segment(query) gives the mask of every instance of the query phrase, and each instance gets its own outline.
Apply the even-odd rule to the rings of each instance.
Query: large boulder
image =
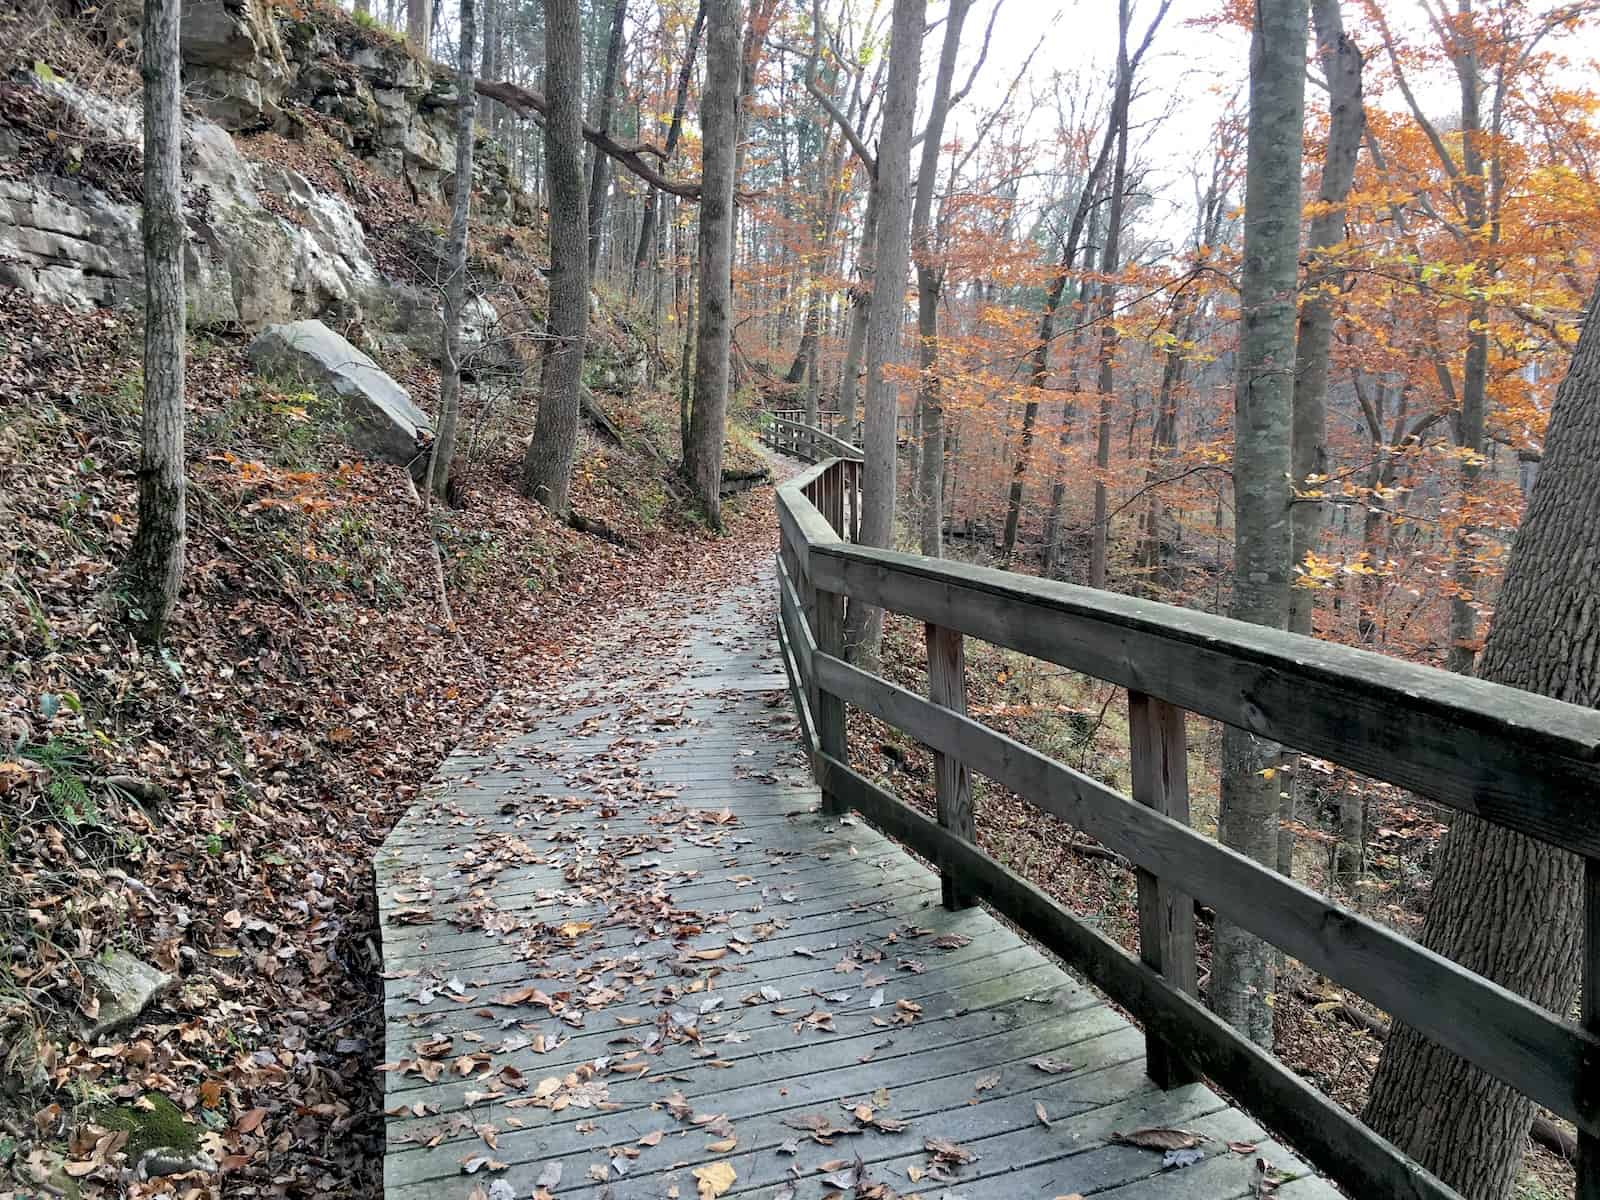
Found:
[[[352,445],[369,455],[402,465],[411,464],[432,431],[428,420],[406,391],[369,357],[317,319],[269,326],[251,342],[248,353],[258,370],[305,383],[322,393],[338,396]]]

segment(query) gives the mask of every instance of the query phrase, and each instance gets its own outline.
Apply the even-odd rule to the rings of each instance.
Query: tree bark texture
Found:
[[[442,499],[448,494],[452,464],[454,459],[461,400],[461,322],[466,299],[467,243],[473,173],[476,95],[473,89],[476,30],[474,0],[460,0],[460,28],[454,196],[445,257],[445,315],[442,332],[440,403],[436,433],[430,457],[426,488],[427,494]]]
[[[1338,0],[1314,0],[1312,7],[1319,55],[1329,90],[1330,123],[1318,196],[1319,209],[1310,223],[1307,239],[1309,264],[1296,335],[1296,373],[1293,398],[1293,476],[1297,491],[1317,490],[1322,485],[1313,478],[1327,474],[1326,432],[1329,365],[1335,294],[1344,284],[1334,248],[1343,242],[1346,206],[1365,129],[1361,54],[1344,30]],[[1292,557],[1297,567],[1318,546],[1325,519],[1325,505],[1303,499],[1292,504]],[[1291,588],[1288,628],[1295,633],[1311,634],[1315,589]]]
[[[945,451],[944,414],[938,368],[938,309],[944,271],[936,256],[932,226],[932,206],[945,125],[951,103],[952,87],[961,34],[972,0],[951,0],[945,19],[945,33],[928,120],[924,131],[912,222],[912,237],[918,293],[919,376],[917,402],[920,430],[919,444],[920,548],[923,555],[942,557],[943,500],[942,482]]]
[[[864,402],[862,512],[859,541],[865,545],[884,548],[893,546],[895,530],[898,392],[885,370],[899,347],[905,304],[905,283],[909,263],[910,159],[926,5],[925,0],[894,0],[885,102],[877,167],[877,238],[874,283],[867,321]],[[882,610],[852,603],[847,616],[846,647],[855,661],[876,663],[882,630]]]
[[[1600,707],[1600,622],[1595,621],[1594,600],[1600,593],[1600,290],[1596,288],[1569,371],[1553,404],[1540,471],[1516,539],[1479,667],[1479,677],[1588,707]],[[1443,842],[1421,941],[1429,948],[1563,1016],[1569,1014],[1578,983],[1582,870],[1578,858],[1460,813]],[[1504,1200],[1516,1175],[1534,1108],[1530,1100],[1396,1023],[1374,1078],[1364,1120],[1471,1200]]]
[[[145,277],[144,382],[141,456],[138,477],[138,525],[130,553],[129,572],[136,604],[135,627],[144,643],[158,646],[176,607],[183,576],[186,535],[186,489],[184,447],[185,344],[186,318],[183,258],[186,230],[182,209],[182,123],[179,42],[181,0],[145,0],[142,53],[144,162],[143,242]]]
[[[1282,629],[1287,619],[1291,546],[1290,509],[1291,432],[1305,73],[1304,59],[1308,20],[1306,0],[1257,0],[1252,36],[1239,369],[1235,399],[1235,565],[1230,617]],[[1278,747],[1238,728],[1225,728],[1218,837],[1225,844],[1267,866],[1277,866],[1279,800]],[[1218,918],[1209,996],[1212,1009],[1251,1039],[1270,1048],[1273,1034],[1271,999],[1275,955],[1270,946],[1238,926]]]
[[[740,79],[740,11],[738,0],[707,0],[707,73],[701,104],[703,163],[699,236],[699,304],[693,404],[684,464],[707,520],[720,528],[720,490],[730,365],[735,168]]]
[[[548,338],[540,403],[534,434],[523,461],[523,492],[564,519],[569,513],[571,483],[578,435],[581,379],[589,306],[582,108],[582,48],[579,0],[545,0],[545,24],[547,89],[549,94],[545,124],[545,155],[550,194],[550,256]]]

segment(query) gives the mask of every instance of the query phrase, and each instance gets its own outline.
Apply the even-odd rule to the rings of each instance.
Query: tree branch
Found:
[[[584,139],[644,181],[661,190],[691,201],[698,201],[700,197],[700,182],[669,179],[645,162],[644,155],[650,155],[664,163],[666,159],[665,152],[651,144],[642,142],[631,145],[620,144],[608,134],[584,123],[583,128]],[[542,94],[507,82],[494,82],[479,79],[473,86],[477,94],[497,101],[522,116],[542,120],[548,110],[548,103]]]

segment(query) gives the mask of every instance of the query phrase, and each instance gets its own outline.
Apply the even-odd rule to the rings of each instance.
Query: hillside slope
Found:
[[[443,515],[443,558],[456,629],[441,625],[427,523],[400,466],[359,460],[344,440],[335,406],[295,382],[253,374],[244,347],[267,322],[316,315],[348,334],[431,410],[436,391],[438,237],[449,187],[426,164],[449,154],[425,141],[437,81],[393,44],[325,9],[266,18],[284,51],[282,77],[260,68],[262,50],[195,71],[213,94],[189,122],[192,332],[187,423],[192,528],[186,589],[166,654],[143,654],[124,630],[120,567],[133,531],[140,389],[137,235],[138,148],[129,127],[134,82],[112,8],[77,21],[0,22],[12,59],[0,103],[0,269],[0,755],[0,1064],[0,1163],[24,1194],[376,1196],[378,973],[369,855],[451,746],[520,688],[554,686],[612,610],[642,601],[693,603],[734,567],[736,546],[765,544],[765,494],[733,503],[729,538],[715,539],[681,509],[672,468],[649,435],[673,427],[677,399],[643,389],[662,369],[624,318],[602,307],[588,371],[623,436],[584,435],[574,505],[615,536],[586,537],[520,497],[519,458],[534,417],[520,332],[537,328],[543,291],[539,218],[486,142],[474,247],[474,384],[466,393],[464,507]],[[132,1023],[92,1040],[83,1028],[111,1010],[95,976],[114,951],[130,954],[171,977],[172,986]],[[394,98],[378,98],[404,58],[419,74]],[[356,137],[364,93],[387,119]],[[131,1168],[157,1147],[146,1168],[192,1172],[138,1182]],[[258,5],[217,9],[238,30]]]

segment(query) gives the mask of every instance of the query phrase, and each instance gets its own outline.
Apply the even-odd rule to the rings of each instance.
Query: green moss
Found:
[[[147,1150],[155,1148],[172,1148],[182,1155],[194,1154],[199,1148],[197,1133],[194,1127],[186,1121],[177,1106],[167,1097],[159,1093],[147,1093],[139,1103],[102,1109],[93,1114],[95,1123],[112,1130],[125,1130],[128,1134],[126,1152],[130,1161],[138,1158]]]

